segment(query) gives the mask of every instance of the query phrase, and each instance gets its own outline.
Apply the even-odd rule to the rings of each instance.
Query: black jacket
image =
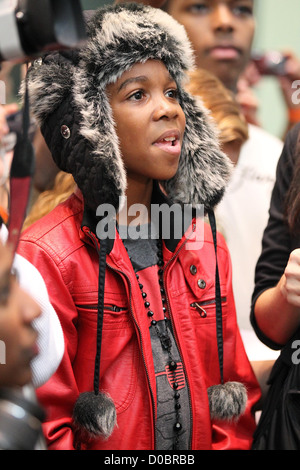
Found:
[[[296,153],[298,135],[300,128],[300,124],[298,124],[288,133],[285,143],[277,168],[276,179],[271,199],[268,224],[264,232],[262,243],[262,251],[256,266],[255,279],[255,286],[252,298],[252,305],[250,317],[251,322],[258,337],[263,343],[273,349],[281,349],[282,345],[277,344],[270,340],[261,332],[256,323],[254,315],[254,306],[257,299],[263,291],[273,287],[277,284],[281,277],[287,264],[291,251],[300,247],[300,236],[296,237],[291,235],[286,221],[284,215],[284,211],[286,195],[293,177],[294,169],[298,151]]]

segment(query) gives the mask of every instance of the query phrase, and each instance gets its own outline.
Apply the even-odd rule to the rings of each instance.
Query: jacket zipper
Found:
[[[154,451],[156,447],[156,433],[155,412],[155,407],[154,402],[155,404],[154,395],[151,387],[150,380],[150,379],[143,351],[143,340],[141,332],[134,315],[132,307],[132,285],[130,280],[128,276],[123,272],[114,268],[110,265],[107,262],[107,266],[113,271],[118,273],[122,276],[123,275],[127,280],[130,288],[129,301],[129,311],[139,333],[140,340],[141,344],[141,350],[144,366],[146,373],[148,381],[151,396],[152,400],[152,412],[154,431]]]
[[[215,304],[215,299],[211,299],[211,300],[202,301],[190,303],[190,307],[197,309],[199,314],[201,318],[205,318],[207,317],[207,313],[203,306]],[[226,297],[222,297],[221,300],[222,304],[224,301],[225,303],[227,299]]]
[[[127,309],[114,305],[104,305],[104,309],[109,311],[118,312],[124,311]],[[90,310],[97,310],[97,306],[95,305],[76,304],[75,304],[77,308],[82,308]]]
[[[171,311],[167,289],[165,289],[165,282],[164,278],[165,270],[170,263],[176,258],[187,242],[187,238],[185,241],[176,253],[174,254],[163,268],[163,273],[162,275],[164,291],[165,291],[168,309],[169,316],[176,339],[177,346],[179,350],[180,356],[182,360],[186,378],[188,386],[187,386],[189,398],[190,418],[190,426],[191,424],[190,432],[190,436],[189,449],[191,449],[192,438],[193,430],[193,417],[191,404],[191,400],[189,383],[188,378],[186,373],[186,369],[184,364],[182,352],[178,339],[172,316]]]
[[[151,386],[149,374],[146,363],[143,351],[143,340],[141,332],[134,315],[132,307],[132,285],[130,280],[127,275],[123,272],[117,269],[113,268],[110,264],[106,262],[107,266],[113,271],[123,276],[127,279],[130,288],[129,299],[129,309],[131,316],[138,331],[140,339],[141,345],[141,350],[144,366],[146,373],[148,381],[149,388],[152,400],[152,413],[154,433],[154,451],[156,447],[156,434],[155,411],[155,401],[153,391]],[[93,233],[90,230],[88,233],[92,240],[99,255],[99,252],[98,242]]]

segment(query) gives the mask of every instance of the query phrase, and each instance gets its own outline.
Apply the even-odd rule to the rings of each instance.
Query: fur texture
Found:
[[[228,383],[215,385],[208,388],[208,394],[211,419],[226,420],[230,421],[232,420],[236,420],[245,412],[247,401],[247,392],[246,388],[242,383],[236,382],[226,382]]]
[[[114,404],[111,398],[107,395],[103,393],[96,395],[92,392],[86,392],[80,394],[74,406],[73,415],[74,431],[76,435],[76,439],[80,442],[85,442],[100,437],[107,439],[111,434],[116,424],[116,412]]]
[[[186,116],[186,128],[178,172],[171,180],[163,183],[172,201],[194,205],[202,204],[212,209],[220,200],[229,177],[231,165],[228,158],[220,151],[216,130],[202,104],[183,90],[185,72],[193,67],[193,53],[184,28],[165,12],[143,5],[126,4],[108,7],[98,10],[89,22],[88,29],[89,40],[81,51],[50,54],[43,59],[42,63],[31,68],[28,75],[31,108],[39,124],[56,163],[60,169],[72,173],[85,198],[86,204],[94,211],[100,203],[111,203],[118,209],[119,198],[125,194],[126,186],[126,176],[110,106],[106,94],[106,85],[114,82],[137,62],[144,62],[150,59],[162,60],[178,85],[180,97],[180,103]],[[62,124],[70,127],[71,135],[69,139],[62,138],[61,131]]]

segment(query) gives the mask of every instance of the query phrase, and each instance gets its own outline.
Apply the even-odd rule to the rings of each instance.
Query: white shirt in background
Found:
[[[236,306],[238,323],[246,351],[250,360],[265,360],[277,358],[278,353],[265,346],[256,336],[250,323],[250,315],[251,299],[254,287],[255,266],[261,251],[261,244],[263,233],[267,223],[271,195],[275,180],[277,163],[283,147],[283,142],[259,127],[249,125],[249,139],[242,147],[239,159],[227,188],[223,199],[216,209],[216,216],[218,229],[225,237],[231,255],[233,274],[233,287]]]

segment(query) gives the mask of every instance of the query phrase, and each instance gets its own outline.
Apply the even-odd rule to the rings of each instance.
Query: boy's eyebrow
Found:
[[[131,83],[141,82],[145,82],[149,79],[145,76],[136,76],[138,77],[133,77],[129,78],[122,83],[121,84],[118,89],[118,93],[119,92],[126,86]]]
[[[119,92],[125,87],[129,84],[132,83],[144,82],[148,81],[148,77],[146,76],[135,76],[137,77],[133,77],[129,78],[122,83],[121,84],[118,89],[118,93]],[[169,74],[169,80],[172,81],[173,81],[173,79]]]

